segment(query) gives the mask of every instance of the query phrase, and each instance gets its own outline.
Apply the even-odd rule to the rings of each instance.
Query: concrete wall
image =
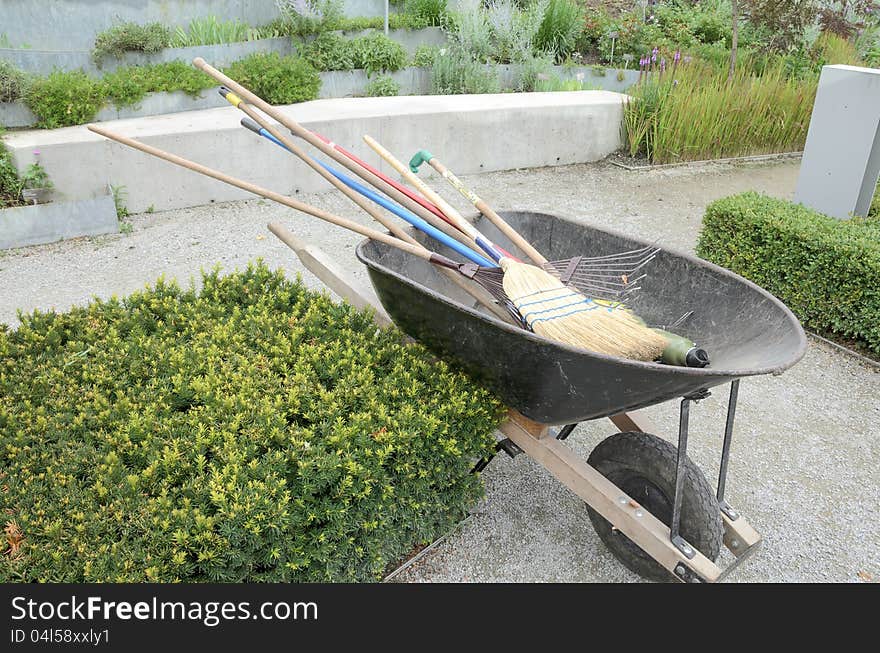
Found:
[[[823,213],[844,220],[852,215],[867,216],[880,176],[880,70],[846,65],[832,65],[823,67],[814,104],[794,200]]]
[[[227,20],[237,19],[252,25],[262,25],[278,17],[279,13],[274,0],[3,0],[0,5],[0,37],[5,36],[13,47],[26,47],[36,50],[87,50],[92,48],[97,33],[108,28],[115,22],[130,21],[141,23],[157,21],[172,26],[186,26],[192,18],[214,15]],[[344,9],[347,16],[372,16],[384,14],[384,0],[344,0]]]
[[[152,55],[136,52],[127,53],[120,59],[109,57],[104,59],[99,68],[91,58],[91,49],[55,51],[0,48],[0,59],[7,60],[20,69],[30,73],[45,75],[57,68],[68,70],[80,69],[95,76],[112,71],[121,66],[153,64],[172,61],[191,62],[197,55],[217,66],[225,66],[256,52],[276,52],[284,56],[294,52],[293,42],[289,37],[278,38],[227,44],[166,49]],[[439,28],[429,28],[421,30],[390,30],[389,36],[402,45],[411,56],[420,45],[442,45],[446,40],[445,33]],[[342,33],[347,37],[352,38],[368,34],[370,30]]]
[[[428,96],[318,100],[282,108],[285,113],[307,127],[325,135],[375,165],[380,165],[375,154],[362,142],[362,136],[369,133],[405,160],[420,148],[429,148],[458,174],[597,161],[621,147],[622,95],[603,91],[448,96]],[[151,205],[160,210],[251,197],[246,193],[111,142],[80,126],[54,130],[39,130],[9,133],[3,138],[20,169],[30,162],[33,149],[40,149],[42,162],[55,184],[56,194],[69,199],[97,195],[110,183],[127,187],[129,210],[142,211]],[[108,128],[208,165],[215,165],[229,173],[286,194],[331,190],[331,186],[291,155],[239,127],[240,112],[231,107],[104,123]]]
[[[118,221],[114,202],[110,194],[98,197],[70,202],[52,203],[11,208],[0,210],[0,250],[53,242],[62,239],[113,233],[118,232]]]

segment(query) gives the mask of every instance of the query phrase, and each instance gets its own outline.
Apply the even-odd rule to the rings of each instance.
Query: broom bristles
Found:
[[[664,338],[649,328],[628,310],[621,306],[592,300],[566,286],[558,279],[541,268],[504,258],[500,263],[504,272],[502,288],[535,333],[562,343],[605,354],[642,361],[652,360],[660,356],[667,343]]]

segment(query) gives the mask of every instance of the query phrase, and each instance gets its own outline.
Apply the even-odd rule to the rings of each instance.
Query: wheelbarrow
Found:
[[[666,326],[691,316],[677,327],[709,352],[712,364],[701,369],[627,360],[569,347],[537,336],[498,319],[433,267],[380,243],[365,240],[356,248],[380,301],[341,274],[328,259],[303,244],[284,239],[296,250],[304,264],[336,292],[359,307],[374,306],[379,323],[390,319],[404,332],[442,357],[455,363],[498,395],[510,407],[496,451],[529,455],[585,502],[596,533],[625,566],[648,579],[718,582],[757,549],[762,537],[724,497],[740,378],[760,374],[778,374],[795,364],[805,353],[807,339],[798,321],[784,304],[756,285],[720,267],[688,255],[661,250],[630,306],[652,325]],[[597,256],[640,248],[648,243],[544,213],[505,212],[502,217],[552,261],[582,254]],[[729,402],[721,446],[719,479],[715,488],[687,455],[689,412],[692,404],[708,396],[711,388],[729,383]],[[609,417],[620,431],[602,441],[585,462],[563,443],[580,421]],[[633,411],[671,400],[681,401],[677,447],[650,433],[645,419]],[[493,240],[520,257],[523,253],[484,219],[477,217],[474,223]],[[724,570],[715,563],[723,543],[735,558]],[[474,468],[479,472],[489,461],[483,459]]]

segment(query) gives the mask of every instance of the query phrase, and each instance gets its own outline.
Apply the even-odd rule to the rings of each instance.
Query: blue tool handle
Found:
[[[446,234],[416,215],[350,178],[342,173],[320,161],[316,162],[347,186],[398,216],[417,229],[452,249],[477,265],[494,268],[499,266]],[[263,136],[286,150],[284,144],[250,118],[243,118],[241,124],[250,130]]]

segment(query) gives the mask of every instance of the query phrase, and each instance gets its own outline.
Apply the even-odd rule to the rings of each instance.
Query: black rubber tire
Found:
[[[640,432],[621,432],[608,437],[593,449],[587,462],[665,524],[670,525],[676,477],[677,448],[670,443],[654,435]],[[702,472],[687,456],[684,463],[684,477],[681,512],[680,533],[683,538],[713,562],[719,554],[723,535],[723,523],[715,493]],[[647,579],[658,581],[672,581],[670,573],[591,508],[587,506],[593,526],[602,541],[627,568]]]

